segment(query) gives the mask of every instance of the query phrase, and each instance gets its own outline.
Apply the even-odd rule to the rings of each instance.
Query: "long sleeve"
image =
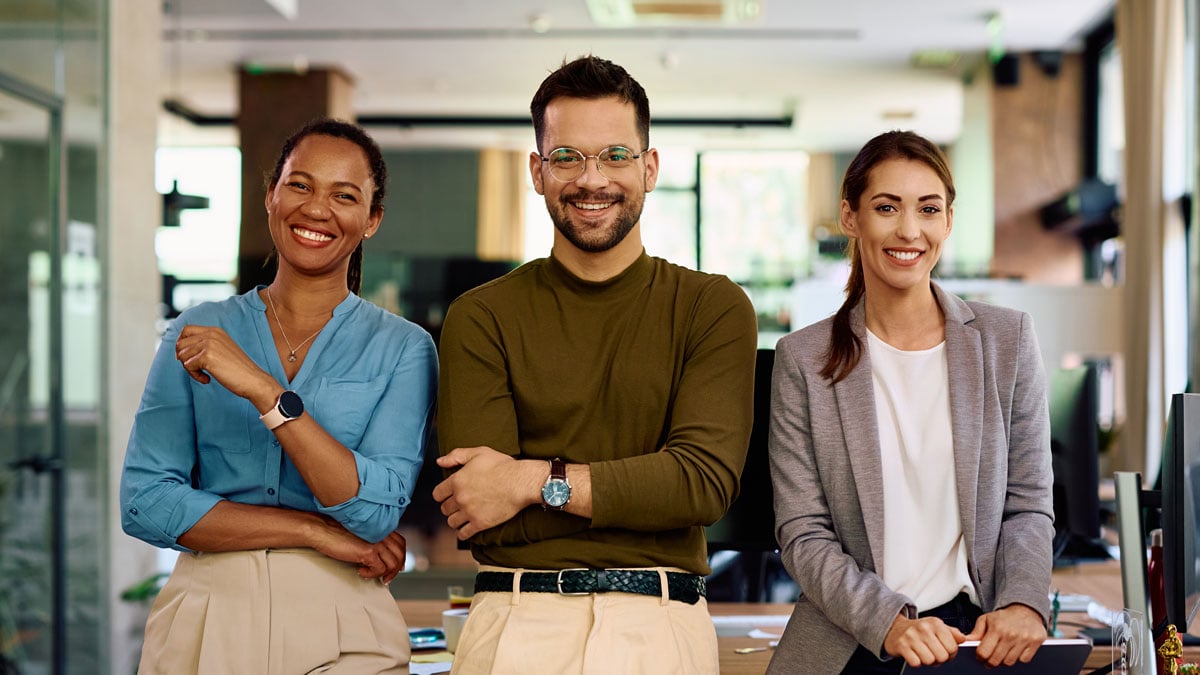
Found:
[[[474,298],[467,297],[451,305],[443,324],[439,346],[440,372],[438,436],[441,455],[459,447],[487,446],[515,457],[522,457],[505,348],[494,315]],[[519,545],[566,536],[588,530],[590,520],[562,512],[552,512],[530,507],[505,523],[476,534],[471,541],[478,545],[502,546]]]
[[[400,518],[410,501],[431,429],[435,407],[438,373],[436,351],[428,334],[414,332],[409,335],[397,365],[388,377],[363,429],[361,441],[354,447],[348,446],[355,458],[360,485],[356,496],[340,504],[324,507],[314,498],[314,509],[336,519],[351,532],[368,542],[380,541],[396,528]],[[337,415],[329,407],[350,408],[361,394],[356,384],[327,383],[320,397],[326,406],[315,413],[330,420]]]
[[[997,608],[1018,602],[1036,609],[1046,622],[1049,616],[1048,590],[1051,582],[1053,523],[1051,488],[1050,434],[1044,370],[1031,319],[1022,314],[1016,372],[1009,422],[1008,479],[996,556],[995,580]]]
[[[153,361],[128,443],[120,490],[123,529],[128,534],[155,546],[189,550],[177,544],[177,538],[189,529],[222,498],[217,495],[193,487],[197,451],[195,417],[189,377],[174,357],[174,344],[183,325],[177,321],[168,328]],[[207,410],[203,413],[222,414],[221,410]],[[220,387],[215,381],[211,386]]]
[[[534,261],[496,281],[463,294],[449,309],[439,348],[442,366],[438,429],[441,453],[461,447],[487,446],[522,459],[557,459],[590,466],[592,519],[530,506],[503,524],[472,537],[474,557],[485,564],[552,569],[576,566],[673,566],[707,574],[703,526],[717,520],[736,496],[752,423],[754,365],[757,345],[756,316],[744,291],[724,277],[695,272],[644,255],[623,273],[601,283],[578,279],[553,258]]]
[[[154,360],[130,438],[121,488],[122,506],[126,532],[156,545],[178,547],[177,540],[221,498],[247,504],[326,513],[363,540],[378,541],[394,530],[410,499],[432,424],[437,382],[437,362],[432,340],[421,328],[349,294],[313,343],[300,370],[289,383],[282,369],[260,297],[252,291],[219,303],[205,303],[184,313],[169,327]],[[194,381],[174,356],[174,343],[184,325],[220,326],[248,357],[283,386],[297,392],[313,420],[352,454],[360,485],[356,495],[341,504],[321,506],[274,434],[259,422],[259,410],[215,381],[204,384]]]
[[[616,527],[649,532],[713,524],[726,512],[738,492],[740,475],[745,461],[753,413],[754,366],[757,344],[757,328],[753,308],[744,292],[729,281],[711,284],[696,304],[696,315],[691,323],[680,377],[675,388],[662,451],[592,463],[593,527]]]
[[[776,516],[776,530],[783,564],[802,589],[803,596],[832,623],[878,654],[888,631],[899,612],[915,619],[917,609],[910,599],[889,589],[876,573],[860,565],[850,551],[869,560],[870,555],[864,527],[837,529],[830,507],[830,491],[838,491],[844,498],[836,500],[843,505],[854,500],[855,486],[847,464],[842,472],[819,465],[818,452],[841,452],[836,411],[816,410],[810,403],[808,372],[816,372],[816,368],[802,368],[797,361],[810,353],[819,357],[820,350],[800,342],[788,343],[785,339],[777,349],[772,384],[769,450]],[[814,438],[814,414],[833,418],[824,420],[819,436]],[[855,507],[855,515],[841,513],[841,519],[861,521],[863,514]],[[834,475],[822,474],[823,467]],[[822,380],[817,386],[828,387]]]

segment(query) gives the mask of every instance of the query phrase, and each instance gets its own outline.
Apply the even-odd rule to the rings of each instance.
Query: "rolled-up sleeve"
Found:
[[[430,435],[435,407],[438,373],[437,355],[432,339],[422,331],[411,335],[383,394],[370,417],[358,448],[349,448],[355,457],[360,485],[357,495],[342,503],[325,507],[314,498],[314,509],[335,519],[355,535],[367,541],[378,542],[395,530],[404,511],[409,504]]]
[[[178,537],[185,533],[223,498],[193,487],[197,448],[193,405],[188,374],[174,359],[174,345],[182,325],[177,321],[166,332],[153,362],[128,443],[120,488],[123,531],[154,546],[189,551],[177,543]]]

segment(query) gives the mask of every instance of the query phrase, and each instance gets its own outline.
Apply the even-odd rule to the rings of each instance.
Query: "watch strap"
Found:
[[[550,459],[550,480],[561,480],[566,481],[566,463],[558,458]]]
[[[278,397],[274,406],[264,413],[260,415],[260,420],[266,426],[268,430],[273,430],[287,422],[297,418],[299,416],[291,416],[285,413],[283,409],[283,397],[288,395],[292,392],[285,391]]]
[[[272,406],[267,412],[260,415],[260,419],[268,430],[273,430],[290,420],[281,411],[277,401],[276,405]]]

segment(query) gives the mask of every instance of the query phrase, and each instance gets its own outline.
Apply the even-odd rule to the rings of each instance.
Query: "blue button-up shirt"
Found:
[[[266,308],[256,291],[189,309],[170,324],[154,359],[129,441],[121,484],[122,524],[126,533],[157,546],[187,551],[176,540],[221,500],[326,513],[365,541],[377,542],[394,530],[411,497],[431,427],[437,384],[437,359],[432,339],[423,329],[351,294],[333,310],[333,316],[315,339],[295,379],[288,383],[267,321]],[[274,435],[258,420],[259,413],[249,401],[231,393],[214,379],[205,385],[192,379],[175,357],[174,342],[187,324],[220,326],[255,362],[285,387],[298,393],[312,418],[355,455],[360,486],[356,496],[338,505],[321,506]]]

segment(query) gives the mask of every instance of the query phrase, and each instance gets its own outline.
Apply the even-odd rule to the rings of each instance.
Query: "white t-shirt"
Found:
[[[884,509],[884,541],[883,582],[891,589],[912,598],[919,611],[938,607],[965,590],[975,603],[979,603],[970,578],[957,498],[948,386],[948,370],[944,342],[932,348],[918,351],[903,351],[890,346],[868,331],[868,344],[872,369],[883,479]]]

